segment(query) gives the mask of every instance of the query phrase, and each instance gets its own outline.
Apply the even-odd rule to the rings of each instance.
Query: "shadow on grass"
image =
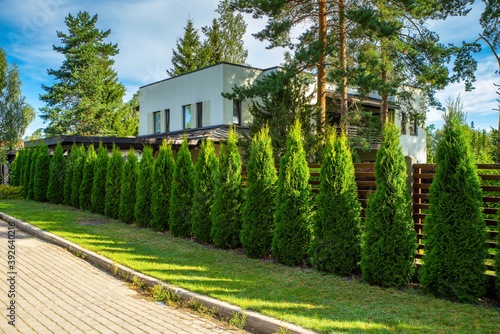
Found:
[[[500,327],[500,311],[469,305],[455,304],[425,296],[413,290],[401,291],[370,286],[358,281],[321,273],[314,270],[297,268],[250,259],[241,254],[209,247],[193,242],[143,228],[127,225],[111,220],[104,225],[84,226],[76,224],[76,220],[95,215],[77,210],[67,211],[64,207],[27,201],[0,201],[0,210],[59,235],[126,266],[150,275],[168,283],[216,298],[249,309],[322,332],[410,332],[414,333],[433,332],[493,332]]]

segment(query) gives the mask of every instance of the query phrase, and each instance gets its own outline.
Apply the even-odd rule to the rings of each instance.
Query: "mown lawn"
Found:
[[[0,210],[83,246],[126,266],[150,275],[176,286],[202,293],[227,302],[309,328],[323,333],[392,332],[419,333],[449,332],[468,333],[498,333],[500,326],[500,309],[483,304],[477,305],[460,304],[427,296],[413,289],[399,290],[382,288],[366,284],[357,279],[349,279],[321,273],[314,270],[288,267],[267,261],[253,260],[235,252],[220,250],[168,235],[114,221],[95,226],[83,226],[76,223],[91,218],[105,218],[65,206],[22,200],[0,200]]]

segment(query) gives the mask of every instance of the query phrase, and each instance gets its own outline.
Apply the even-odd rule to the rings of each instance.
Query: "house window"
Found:
[[[411,115],[410,118],[410,135],[417,136],[417,119],[416,115]]]
[[[161,115],[159,111],[153,113],[154,125],[154,133],[158,133],[161,132]]]
[[[201,102],[197,103],[197,127],[200,128],[202,127],[202,120],[203,104],[204,103]]]
[[[406,113],[402,112],[401,115],[401,135],[406,135],[406,126],[407,120]]]
[[[233,100],[233,124],[240,125],[241,125],[241,101],[239,101]]]
[[[191,105],[186,105],[182,107],[183,109],[183,129],[186,129],[191,128]]]
[[[164,131],[169,132],[170,130],[170,109],[166,109],[165,112],[165,128],[166,130]]]

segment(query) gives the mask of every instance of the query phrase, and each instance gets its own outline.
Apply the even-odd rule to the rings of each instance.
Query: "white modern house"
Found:
[[[233,86],[249,85],[272,71],[278,71],[279,67],[264,69],[226,63],[220,63],[215,65],[146,85],[140,88],[139,134],[138,138],[158,140],[169,138],[175,143],[179,143],[183,135],[187,136],[191,147],[196,148],[202,139],[210,139],[216,141],[224,141],[230,126],[236,124],[240,130],[244,130],[251,120],[251,115],[248,109],[251,101],[233,101],[225,98],[220,94],[232,92]],[[425,130],[417,125],[416,121],[407,119],[409,113],[401,107],[396,99],[391,99],[389,108],[393,120],[402,127],[401,143],[404,155],[414,156],[419,163],[426,163],[426,137]],[[371,94],[360,102],[364,109],[375,114],[379,113],[380,97],[375,94]],[[366,152],[360,152],[360,158],[364,161],[374,161],[378,145],[374,142],[372,151]],[[334,86],[328,84],[327,91],[327,106],[333,103]],[[335,123],[337,117],[334,110],[327,110],[330,114],[329,119]],[[350,90],[350,98],[355,100],[358,96],[355,90]],[[421,100],[417,98],[414,103],[421,104]],[[193,159],[197,155],[193,151]],[[356,133],[354,128],[350,133]]]

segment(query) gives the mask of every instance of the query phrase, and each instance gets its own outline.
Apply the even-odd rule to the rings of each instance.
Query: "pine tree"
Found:
[[[213,203],[214,191],[214,178],[216,171],[218,162],[216,157],[214,144],[208,140],[204,140],[201,144],[195,167],[195,172],[194,189],[191,222],[193,235],[201,241],[207,243],[211,242],[211,238],[210,235],[212,226],[210,216],[210,211]]]
[[[82,145],[78,151],[78,154],[76,161],[75,159],[73,170],[73,174],[71,186],[72,190],[71,191],[71,204],[75,207],[80,208],[80,187],[82,182],[83,176],[83,172],[85,164],[86,156],[85,148]]]
[[[109,157],[108,156],[108,149],[101,142],[99,145],[97,158],[95,163],[94,176],[91,199],[92,207],[92,211],[96,212],[100,214],[105,214],[105,205],[106,183],[107,166]]]
[[[30,162],[29,182],[28,197],[30,199],[35,199],[35,182],[36,166],[38,154],[39,154],[40,146],[38,146],[33,148],[33,153]]]
[[[172,183],[175,166],[171,145],[164,140],[160,148],[158,157],[154,164],[153,178],[152,191],[153,191],[151,205],[152,216],[151,227],[159,231],[169,228],[168,220],[169,218],[169,208]]]
[[[119,148],[113,144],[113,150],[107,166],[106,182],[105,205],[105,215],[111,218],[118,218],[119,210],[120,198],[121,184],[121,180],[123,172],[123,166],[124,162]]]
[[[97,157],[93,143],[87,149],[87,154],[84,165],[82,181],[80,187],[80,208],[83,210],[92,210],[92,203],[91,199],[93,183],[94,178],[95,162]]]
[[[406,285],[412,277],[414,266],[414,258],[416,250],[416,236],[411,215],[411,200],[407,190],[406,177],[406,167],[399,139],[399,129],[392,123],[387,123],[383,129],[383,139],[381,147],[377,154],[375,167],[376,185],[376,192],[368,201],[365,223],[364,247],[362,251],[362,259],[361,264],[363,279],[371,284],[376,284],[389,287],[400,287]]]
[[[41,202],[47,202],[47,191],[49,182],[50,174],[50,156],[48,150],[48,146],[43,143],[41,144],[39,152],[37,156],[35,176],[34,183],[35,188],[34,191],[34,200]]]
[[[121,105],[125,90],[124,86],[118,82],[117,75],[113,67],[114,63],[113,57],[119,53],[117,44],[105,43],[104,40],[109,37],[111,30],[100,30],[96,27],[98,18],[97,14],[92,16],[87,12],[80,12],[75,16],[69,14],[64,21],[68,29],[68,34],[58,31],[57,35],[61,40],[62,46],[53,46],[53,50],[66,57],[59,69],[49,69],[48,74],[54,77],[55,84],[51,87],[41,86],[47,92],[39,98],[47,105],[41,109],[42,118],[50,123],[44,132],[51,136],[68,134],[77,135],[111,135],[115,134],[113,127],[114,114]]]
[[[240,236],[242,224],[242,213],[243,195],[241,171],[241,160],[236,143],[238,138],[235,128],[232,126],[228,134],[227,145],[224,145],[221,149],[217,171],[215,175],[215,190],[212,208],[210,214],[212,225],[211,236],[215,244],[222,248],[237,248],[240,244]]]
[[[482,194],[479,179],[463,124],[458,110],[448,108],[443,131],[443,137],[438,144],[436,162],[438,166],[430,190],[430,209],[424,225],[425,243],[424,265],[419,272],[420,280],[425,290],[437,296],[456,299],[462,302],[474,302],[484,293],[485,269],[484,262],[487,256],[486,228],[481,211],[482,203]]]
[[[154,165],[153,150],[150,146],[144,146],[142,157],[139,163],[138,174],[138,179],[136,187],[135,219],[139,226],[148,227],[152,219],[151,208],[151,196],[153,172]]]
[[[64,204],[71,205],[72,182],[75,162],[78,158],[79,154],[79,148],[74,141],[72,146],[71,151],[69,155],[68,162],[66,169],[64,184],[64,190],[63,194],[64,198]]]
[[[29,191],[30,175],[31,163],[34,152],[34,148],[30,147],[27,149],[23,175],[23,194],[25,198],[29,198]]]
[[[289,265],[297,265],[301,262],[308,249],[311,237],[310,225],[311,223],[311,188],[308,182],[309,178],[309,170],[302,143],[301,126],[300,122],[297,120],[290,130],[286,144],[286,152],[280,161],[280,171],[278,182],[275,217],[274,222],[275,228],[272,243],[272,253],[274,257],[278,262]]]
[[[235,14],[234,8],[232,8],[230,0],[221,0],[216,11],[219,15],[217,20],[220,28],[215,30],[219,33],[221,42],[222,60],[223,61],[231,63],[245,65],[248,55],[248,51],[244,46],[244,41],[243,37],[245,34],[247,25],[242,14],[238,13]]]
[[[273,235],[274,225],[274,215],[277,175],[273,155],[273,150],[269,133],[269,127],[267,126],[253,136],[251,147],[250,159],[247,166],[246,200],[243,206],[243,222],[241,234],[241,242],[248,256],[252,258],[256,258],[266,256],[270,253]]]
[[[193,201],[194,185],[194,168],[186,136],[183,141],[179,150],[176,158],[171,192],[169,214],[169,225],[171,233],[176,236],[183,237],[192,236],[191,217],[191,213]]]
[[[202,44],[197,30],[194,28],[192,19],[188,19],[186,27],[184,29],[184,36],[176,41],[176,46],[177,50],[173,49],[173,53],[172,60],[173,68],[166,72],[172,77],[187,73],[207,66],[208,62],[209,54],[206,49]]]
[[[361,206],[358,198],[357,185],[355,181],[355,173],[348,141],[344,133],[339,139],[334,132],[328,139],[325,156],[320,173],[320,191],[316,199],[317,209],[314,219],[313,234],[314,238],[311,244],[310,255],[313,266],[318,269],[341,275],[351,274],[357,269],[361,258],[361,239],[360,218]]]
[[[135,214],[134,214],[136,199],[136,189],[138,174],[138,158],[135,154],[133,148],[131,147],[128,154],[127,153],[126,161],[123,168],[122,181],[122,186],[120,194],[120,198],[119,219],[124,222],[130,224],[135,220]]]
[[[63,149],[61,145],[60,141],[58,141],[52,158],[50,162],[50,176],[49,183],[47,191],[47,198],[50,202],[55,204],[59,204],[63,203],[64,199],[64,188],[66,171],[67,163],[67,159],[63,155]]]

